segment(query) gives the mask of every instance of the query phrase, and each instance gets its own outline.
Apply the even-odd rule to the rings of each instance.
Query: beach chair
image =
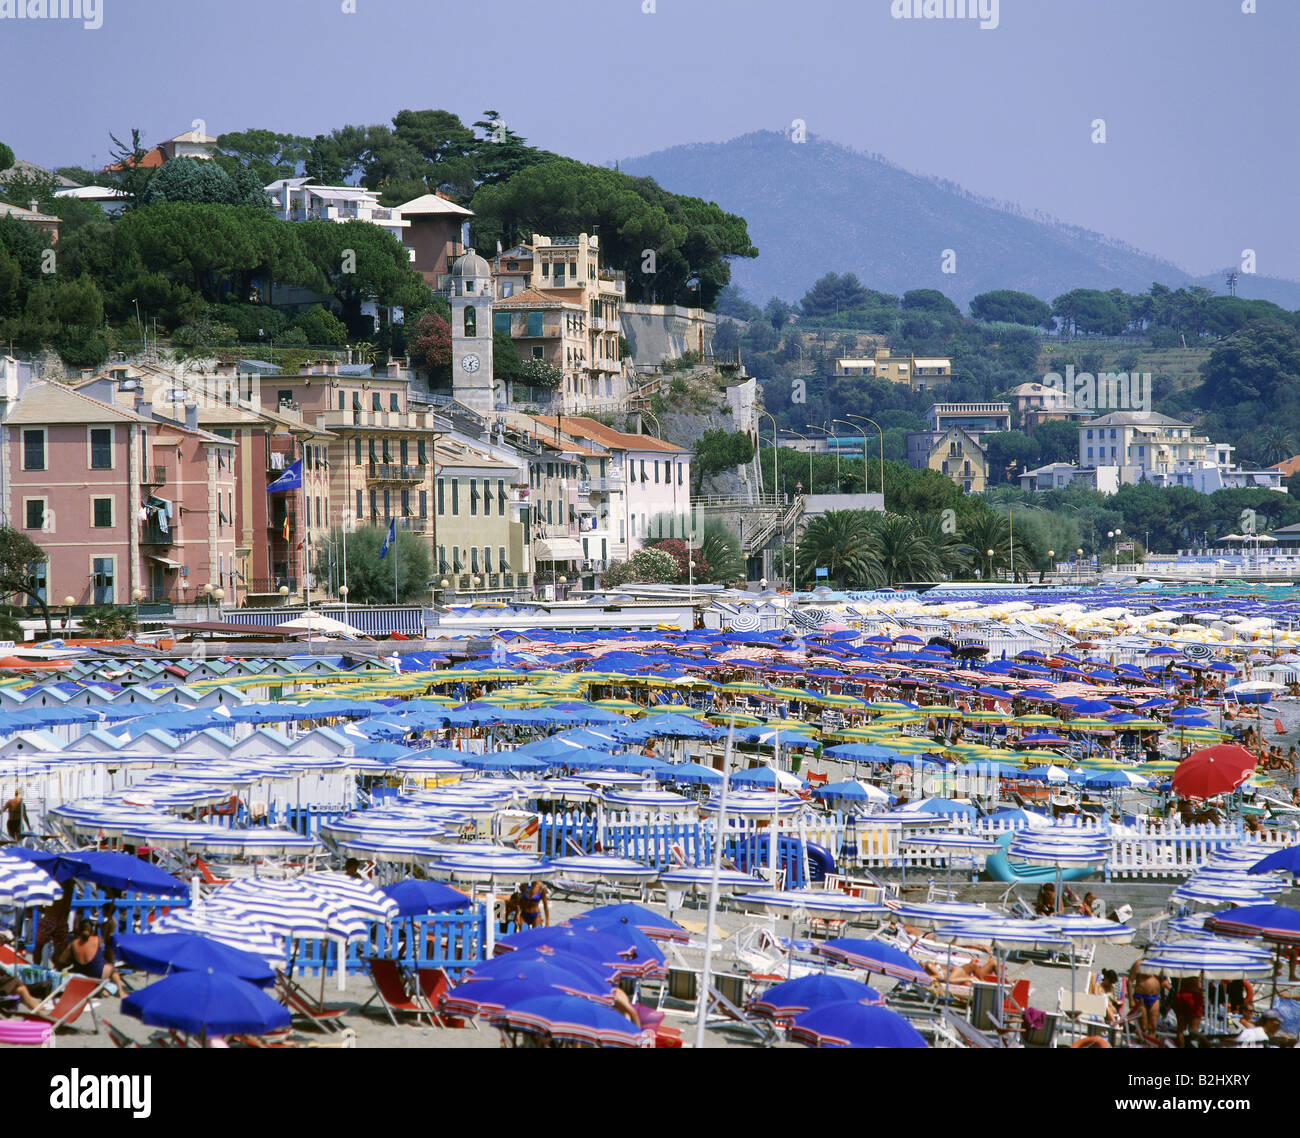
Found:
[[[143,1045],[106,1020],[103,1026],[115,1048],[122,1049],[141,1049]]]
[[[1021,979],[1004,995],[1001,1009],[997,1005],[998,985],[994,982],[972,980],[970,987],[970,1021],[977,1030],[984,1031],[992,1030],[1000,1035],[1019,1031],[1021,1018],[1028,1003],[1030,985],[1028,979]]]
[[[991,1036],[979,1030],[966,1020],[946,1008],[940,1008],[938,1024],[948,1038],[955,1041],[959,1047],[975,1049],[998,1049],[1009,1045],[1002,1036]]]
[[[1059,1018],[1058,1013],[1045,1013],[1042,1024],[1036,1027],[1025,1030],[1022,1035],[1023,1046],[1027,1048],[1054,1048]]]
[[[421,968],[416,970],[416,981],[419,992],[433,1012],[434,1021],[441,1027],[451,1026],[451,1021],[439,1012],[443,999],[450,990],[452,985],[444,969]],[[463,1021],[457,1020],[454,1026],[463,1026]]]
[[[757,1038],[762,1047],[771,1047],[777,1040],[777,1031],[771,1023],[762,1018],[750,1016],[716,987],[710,986],[705,997],[708,1001],[708,1010],[706,1014],[706,1024],[711,1018],[715,1025],[724,1028],[743,1032]]]
[[[423,995],[413,995],[408,991],[397,962],[386,958],[372,957],[366,961],[370,977],[375,987],[375,994],[359,1009],[365,1011],[377,998],[395,1027],[400,1025],[399,1014],[416,1016],[417,1022],[427,1018],[436,1024],[438,1016],[425,1001]]]
[[[26,1019],[37,1020],[51,1025],[55,1028],[72,1028],[86,1011],[90,1012],[93,1033],[98,1033],[98,1024],[91,1000],[103,990],[103,981],[76,975],[69,977],[63,986],[48,997],[38,1009],[20,1009],[17,1014]]]
[[[1071,1033],[1082,1036],[1105,1035],[1111,1043],[1115,1042],[1116,1026],[1108,1023],[1106,1018],[1109,1007],[1109,998],[1105,993],[1075,992],[1058,987],[1058,1012],[1070,1025]]]
[[[307,1020],[314,1026],[326,1032],[338,1032],[344,1030],[343,1026],[339,1021],[344,1012],[343,1008],[330,1008],[313,999],[305,990],[288,976],[282,973],[277,973],[276,988],[283,1002],[293,1017]]]

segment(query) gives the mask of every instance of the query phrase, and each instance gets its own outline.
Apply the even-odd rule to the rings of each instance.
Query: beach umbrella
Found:
[[[423,880],[410,879],[381,887],[380,891],[396,903],[399,917],[412,916],[438,912],[454,911],[467,908],[472,904],[471,898],[461,891],[442,883]]]
[[[473,983],[462,983],[446,993],[442,1000],[442,1011],[450,1015],[477,1016],[494,1014],[526,1000],[563,994],[608,1000],[609,984],[601,984],[602,992],[574,991],[572,986],[563,982],[549,983],[526,977],[507,976],[501,978],[479,980]]]
[[[497,952],[534,948],[548,948],[560,955],[570,954],[596,965],[613,969],[620,976],[642,976],[659,969],[663,959],[661,951],[633,927],[612,924],[602,929],[587,925],[577,926],[568,924],[522,931],[497,939]]]
[[[121,1005],[122,1013],[140,1020],[147,1025],[163,1027],[199,1035],[262,1034],[290,1027],[290,1012],[254,985],[225,973],[205,970],[174,973],[125,998]]]
[[[492,1015],[490,1021],[493,1025],[506,1030],[545,1035],[556,1041],[577,1042],[600,1047],[637,1047],[649,1044],[650,1034],[611,1009],[588,999],[561,994],[536,997],[521,1001]]]
[[[14,856],[7,851],[0,850],[0,905],[22,908],[51,904],[60,898],[62,890],[54,877],[32,861]]]
[[[1293,877],[1300,876],[1300,844],[1294,844],[1282,848],[1255,862],[1248,868],[1247,873],[1252,875],[1278,871],[1285,871]]]
[[[662,939],[686,942],[690,937],[689,932],[677,923],[643,906],[632,903],[617,903],[591,908],[572,919],[579,923],[600,926],[606,924],[629,924],[653,940]]]
[[[876,1004],[883,1002],[878,992],[860,981],[827,973],[820,973],[785,981],[769,988],[749,1003],[751,1010],[775,1019],[789,1018],[823,1004],[839,1001],[866,1002]]]
[[[180,972],[214,972],[226,974],[264,988],[272,984],[275,978],[274,971],[263,958],[254,953],[231,947],[202,934],[189,932],[150,933],[122,934],[115,939],[115,950],[128,965],[158,975]]]
[[[1150,946],[1140,963],[1144,972],[1163,973],[1172,977],[1200,977],[1218,979],[1265,979],[1273,972],[1273,964],[1269,955],[1258,956],[1241,954],[1207,945],[1202,945],[1199,952],[1190,941]]]
[[[852,918],[889,912],[883,904],[837,890],[811,889],[747,892],[740,897],[738,905],[742,910],[799,913],[820,917],[845,917]]]
[[[85,850],[59,855],[49,870],[58,882],[74,879],[112,889],[171,895],[188,895],[191,889],[188,885],[143,859],[125,853],[103,850]]]
[[[610,996],[610,988],[617,978],[616,970],[610,966],[598,964],[590,959],[563,952],[556,952],[551,946],[520,950],[505,953],[477,963],[462,979],[462,984],[509,979],[526,979],[574,993],[601,999]]]
[[[257,957],[273,968],[285,968],[289,959],[282,939],[274,936],[260,925],[237,912],[218,905],[205,904],[200,908],[188,908],[174,911],[158,918],[151,924],[149,935],[178,932],[192,933]]]
[[[795,1017],[789,1035],[792,1040],[816,1047],[891,1048],[926,1048],[925,1040],[906,1018],[887,1008],[850,1000],[821,1004]]]
[[[1300,910],[1274,904],[1253,904],[1238,907],[1206,917],[1204,926],[1211,931],[1233,936],[1256,936],[1282,944],[1300,944]]]
[[[210,901],[227,911],[243,914],[273,934],[289,938],[310,938],[333,937],[347,940],[360,939],[368,935],[370,916],[364,910],[296,880],[290,881],[244,878],[221,887],[211,894]]]
[[[929,981],[930,976],[918,962],[901,950],[879,941],[854,938],[836,938],[814,944],[814,952],[851,967],[897,979],[925,983]]]
[[[551,860],[551,868],[566,878],[581,880],[603,881],[611,883],[649,881],[659,876],[659,869],[629,859],[602,855],[576,855]]]
[[[854,780],[825,784],[813,790],[814,797],[825,799],[839,799],[847,801],[889,803],[890,795],[880,787]]]
[[[1196,752],[1180,762],[1173,775],[1172,782],[1175,792],[1188,798],[1210,798],[1235,789],[1254,771],[1257,760],[1255,755],[1245,748],[1234,744],[1219,744]]]

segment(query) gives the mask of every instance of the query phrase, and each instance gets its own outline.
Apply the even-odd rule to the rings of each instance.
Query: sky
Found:
[[[445,108],[471,123],[490,107],[533,144],[586,161],[605,163],[684,143],[721,141],[759,129],[789,130],[797,118],[811,133],[1031,211],[1038,210],[1155,253],[1198,275],[1241,261],[1247,249],[1261,275],[1300,279],[1300,235],[1291,204],[1300,162],[1289,128],[1300,85],[1293,56],[1300,39],[1300,0],[455,0],[62,0],[88,6],[81,20],[8,18],[9,11],[45,0],[0,0],[0,54],[7,80],[0,136],[20,157],[45,166],[107,163],[110,132],[124,139],[135,126],[151,144],[201,124],[212,134],[258,127],[313,136],[344,124],[386,123],[400,108]],[[895,17],[923,4],[953,9],[993,4],[996,19]]]

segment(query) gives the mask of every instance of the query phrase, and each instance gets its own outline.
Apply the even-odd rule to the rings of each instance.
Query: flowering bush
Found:
[[[603,579],[605,584],[617,586],[633,582],[659,584],[675,583],[678,579],[679,569],[678,564],[671,554],[661,549],[651,547],[643,549],[624,562],[615,562],[606,572]]]

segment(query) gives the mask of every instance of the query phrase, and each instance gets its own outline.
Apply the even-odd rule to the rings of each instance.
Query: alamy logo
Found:
[[[68,1074],[55,1076],[50,1079],[51,1092],[49,1101],[51,1109],[130,1110],[135,1118],[148,1118],[151,1114],[151,1075],[107,1075],[81,1074],[78,1068],[72,1068]]]
[[[1057,405],[1066,408],[1085,410],[1127,410],[1149,412],[1151,408],[1152,373],[1102,372],[1095,375],[1088,372],[1076,373],[1074,365],[1067,365],[1065,374],[1053,372],[1044,375],[1042,382],[1045,387],[1063,394],[1065,399]]]
[[[97,30],[102,27],[103,17],[101,0],[0,0],[0,19],[48,19],[81,20],[86,30]]]
[[[993,30],[999,26],[999,0],[892,0],[890,8],[891,16],[896,19],[945,19],[949,20],[966,19],[979,20],[979,27],[983,30]]]

